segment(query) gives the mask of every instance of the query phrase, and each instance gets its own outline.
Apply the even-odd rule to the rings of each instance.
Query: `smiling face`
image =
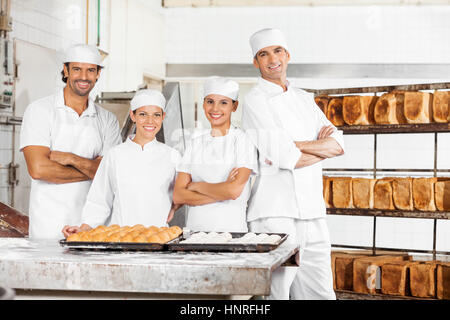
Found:
[[[253,63],[255,67],[259,69],[262,77],[263,78],[270,81],[270,80],[275,81],[284,80],[286,77],[288,63],[290,59],[290,53],[280,46],[270,46],[259,50],[254,59]]]
[[[96,82],[100,76],[100,71],[97,65],[85,63],[72,62],[68,64],[68,68],[65,64],[64,66],[64,74],[67,79],[67,85],[76,95],[81,96],[87,96],[94,87]]]
[[[211,125],[212,129],[218,129],[224,132],[230,128],[231,122],[231,116],[232,112],[236,111],[238,105],[237,101],[233,102],[231,98],[221,95],[211,94],[206,96],[204,100],[203,106],[206,118],[207,118]]]
[[[165,114],[161,108],[157,106],[144,106],[139,108],[134,111],[130,111],[130,116],[132,121],[136,123],[136,139],[144,141],[150,141],[154,139],[156,135],[160,130],[165,116]]]

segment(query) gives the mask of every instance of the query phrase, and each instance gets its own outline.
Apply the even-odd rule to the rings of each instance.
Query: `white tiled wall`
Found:
[[[248,63],[252,60],[248,39],[252,33],[262,28],[273,27],[281,29],[286,35],[291,55],[291,61],[296,63],[450,63],[450,43],[448,36],[450,29],[450,6],[371,6],[305,7],[260,7],[220,8],[175,8],[166,10],[167,24],[167,62],[172,63]]]

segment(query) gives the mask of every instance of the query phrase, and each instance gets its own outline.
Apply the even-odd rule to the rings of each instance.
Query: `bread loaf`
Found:
[[[343,119],[346,124],[351,125],[368,125],[374,123],[373,114],[373,110],[378,97],[372,96],[345,96],[343,99]]]
[[[353,263],[356,258],[368,257],[367,255],[359,254],[355,254],[347,253],[349,254],[342,253],[340,254],[336,254],[335,260],[334,265],[335,263],[334,271],[335,269],[335,281],[336,289],[341,290],[353,290]]]
[[[332,123],[336,126],[341,126],[345,124],[343,117],[342,111],[343,99],[342,97],[333,97],[329,102],[327,108],[327,117],[330,121]]]
[[[415,209],[422,211],[436,211],[434,191],[434,185],[438,178],[413,178],[413,197],[414,205]]]
[[[442,262],[438,264],[437,269],[437,298],[439,299],[443,299],[450,300],[450,263],[444,263]]]
[[[450,121],[450,91],[435,91],[433,95],[433,101],[432,106],[433,104],[433,118],[435,122],[444,123],[446,123]]]
[[[374,110],[374,117],[375,123],[380,124],[398,124],[397,115],[397,108],[396,97],[395,93],[385,93],[378,99],[375,105]]]
[[[442,211],[450,211],[450,180],[446,180],[448,181],[439,181],[435,182],[435,202],[437,210]]]
[[[388,262],[397,261],[408,260],[408,256],[397,255],[395,256],[375,256],[355,259],[353,263],[353,291],[361,293],[369,293],[373,294],[377,292],[381,292],[381,266]]]
[[[410,285],[411,295],[415,297],[426,298],[431,298],[435,297],[436,291],[436,262],[432,261],[428,262],[423,262],[416,264],[410,266]]]
[[[326,207],[327,208],[331,208],[332,206],[332,195],[331,188],[332,178],[325,176],[323,176],[323,195]]]
[[[392,179],[380,179],[375,182],[374,188],[374,203],[373,207],[376,209],[389,210],[393,210],[395,209],[393,201],[392,183]]]
[[[389,262],[381,266],[381,291],[383,294],[394,295],[398,295],[403,296],[410,295],[410,266],[417,262],[405,261],[392,261],[394,262]]]
[[[333,207],[338,208],[353,208],[352,184],[352,177],[333,177],[331,186],[332,190],[332,201]]]
[[[412,183],[412,178],[406,177],[408,178],[394,178],[392,181],[393,200],[395,208],[399,210],[409,210],[409,211],[413,210]]]
[[[374,202],[373,204],[374,199],[373,192],[376,179],[361,178],[353,178],[352,181],[353,207],[357,208],[366,209],[370,209],[374,207]]]
[[[432,103],[431,94],[424,92],[405,92],[404,97],[404,114],[408,123],[430,123],[430,116],[432,113]]]
[[[314,99],[316,103],[325,115],[327,115],[327,110],[329,102],[331,98],[327,96],[316,96]]]
[[[406,118],[404,114],[404,95],[406,91],[393,91],[392,93],[394,94],[396,102],[396,114],[397,122],[400,124],[404,124],[408,123]]]

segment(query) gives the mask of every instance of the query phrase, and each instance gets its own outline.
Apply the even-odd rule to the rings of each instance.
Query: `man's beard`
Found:
[[[74,80],[76,81],[69,82],[70,86],[70,87],[75,94],[83,97],[89,95],[89,94],[93,88],[92,86],[91,88],[92,81],[88,80]],[[85,90],[87,91],[81,91],[76,87],[77,82],[85,82],[89,83],[89,87]]]

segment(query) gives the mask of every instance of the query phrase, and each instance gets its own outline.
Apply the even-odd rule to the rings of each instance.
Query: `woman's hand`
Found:
[[[226,181],[227,182],[231,182],[235,180],[236,176],[238,173],[238,168],[233,168],[230,172],[228,177]]]
[[[333,134],[335,130],[334,126],[330,125],[331,126],[325,126],[320,129],[318,136],[318,140],[327,138],[328,137],[332,134]]]
[[[75,234],[81,231],[81,228],[77,226],[70,226],[66,225],[62,230],[62,232],[65,238],[68,238],[70,235]]]

